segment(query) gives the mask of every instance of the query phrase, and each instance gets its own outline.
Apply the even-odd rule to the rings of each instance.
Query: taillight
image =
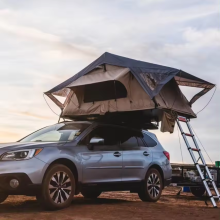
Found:
[[[164,155],[166,156],[169,161],[170,161],[170,156],[169,152],[165,151],[163,151]]]

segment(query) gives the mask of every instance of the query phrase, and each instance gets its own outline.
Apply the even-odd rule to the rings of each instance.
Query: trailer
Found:
[[[199,197],[203,196],[205,192],[206,191],[201,178],[199,174],[197,169],[194,164],[183,164],[173,163],[171,164],[172,168],[172,180],[170,185],[173,186],[185,187],[189,187],[191,192],[194,196]],[[216,187],[220,189],[220,167],[217,167],[211,164],[208,164],[208,168],[216,185]],[[205,168],[201,168],[202,172],[205,177],[207,177],[207,173]],[[208,183],[209,186],[212,190],[212,187],[210,183]]]

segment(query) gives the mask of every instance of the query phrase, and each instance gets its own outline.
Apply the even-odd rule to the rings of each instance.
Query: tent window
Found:
[[[97,83],[86,85],[85,84],[84,97],[84,102],[86,103],[90,102],[99,101],[109,100],[123,98],[127,97],[127,91],[125,87],[121,82],[117,81],[107,81],[105,82]]]

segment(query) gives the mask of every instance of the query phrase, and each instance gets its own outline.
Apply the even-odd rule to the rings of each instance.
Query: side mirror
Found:
[[[93,137],[90,141],[91,142],[87,145],[89,150],[93,150],[94,148],[94,146],[100,146],[104,144],[104,139],[102,138],[97,137]]]

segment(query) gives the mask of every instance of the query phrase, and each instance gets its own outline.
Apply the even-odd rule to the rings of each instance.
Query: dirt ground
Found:
[[[97,200],[91,200],[85,199],[80,195],[75,197],[70,207],[66,209],[52,212],[48,211],[44,211],[33,197],[17,196],[10,196],[4,203],[0,204],[0,220],[56,220],[95,220],[104,219],[109,220],[126,219],[137,220],[141,219],[158,220],[206,220],[220,220],[220,208],[216,209],[212,208],[211,204],[208,200],[208,207],[205,203],[205,198],[201,199],[196,198],[190,193],[183,193],[179,196],[176,195],[180,188],[174,187],[168,187],[163,192],[161,199],[156,203],[148,203],[140,201],[137,194],[132,194],[128,192],[111,192],[103,193]],[[217,204],[220,207],[220,203]]]

